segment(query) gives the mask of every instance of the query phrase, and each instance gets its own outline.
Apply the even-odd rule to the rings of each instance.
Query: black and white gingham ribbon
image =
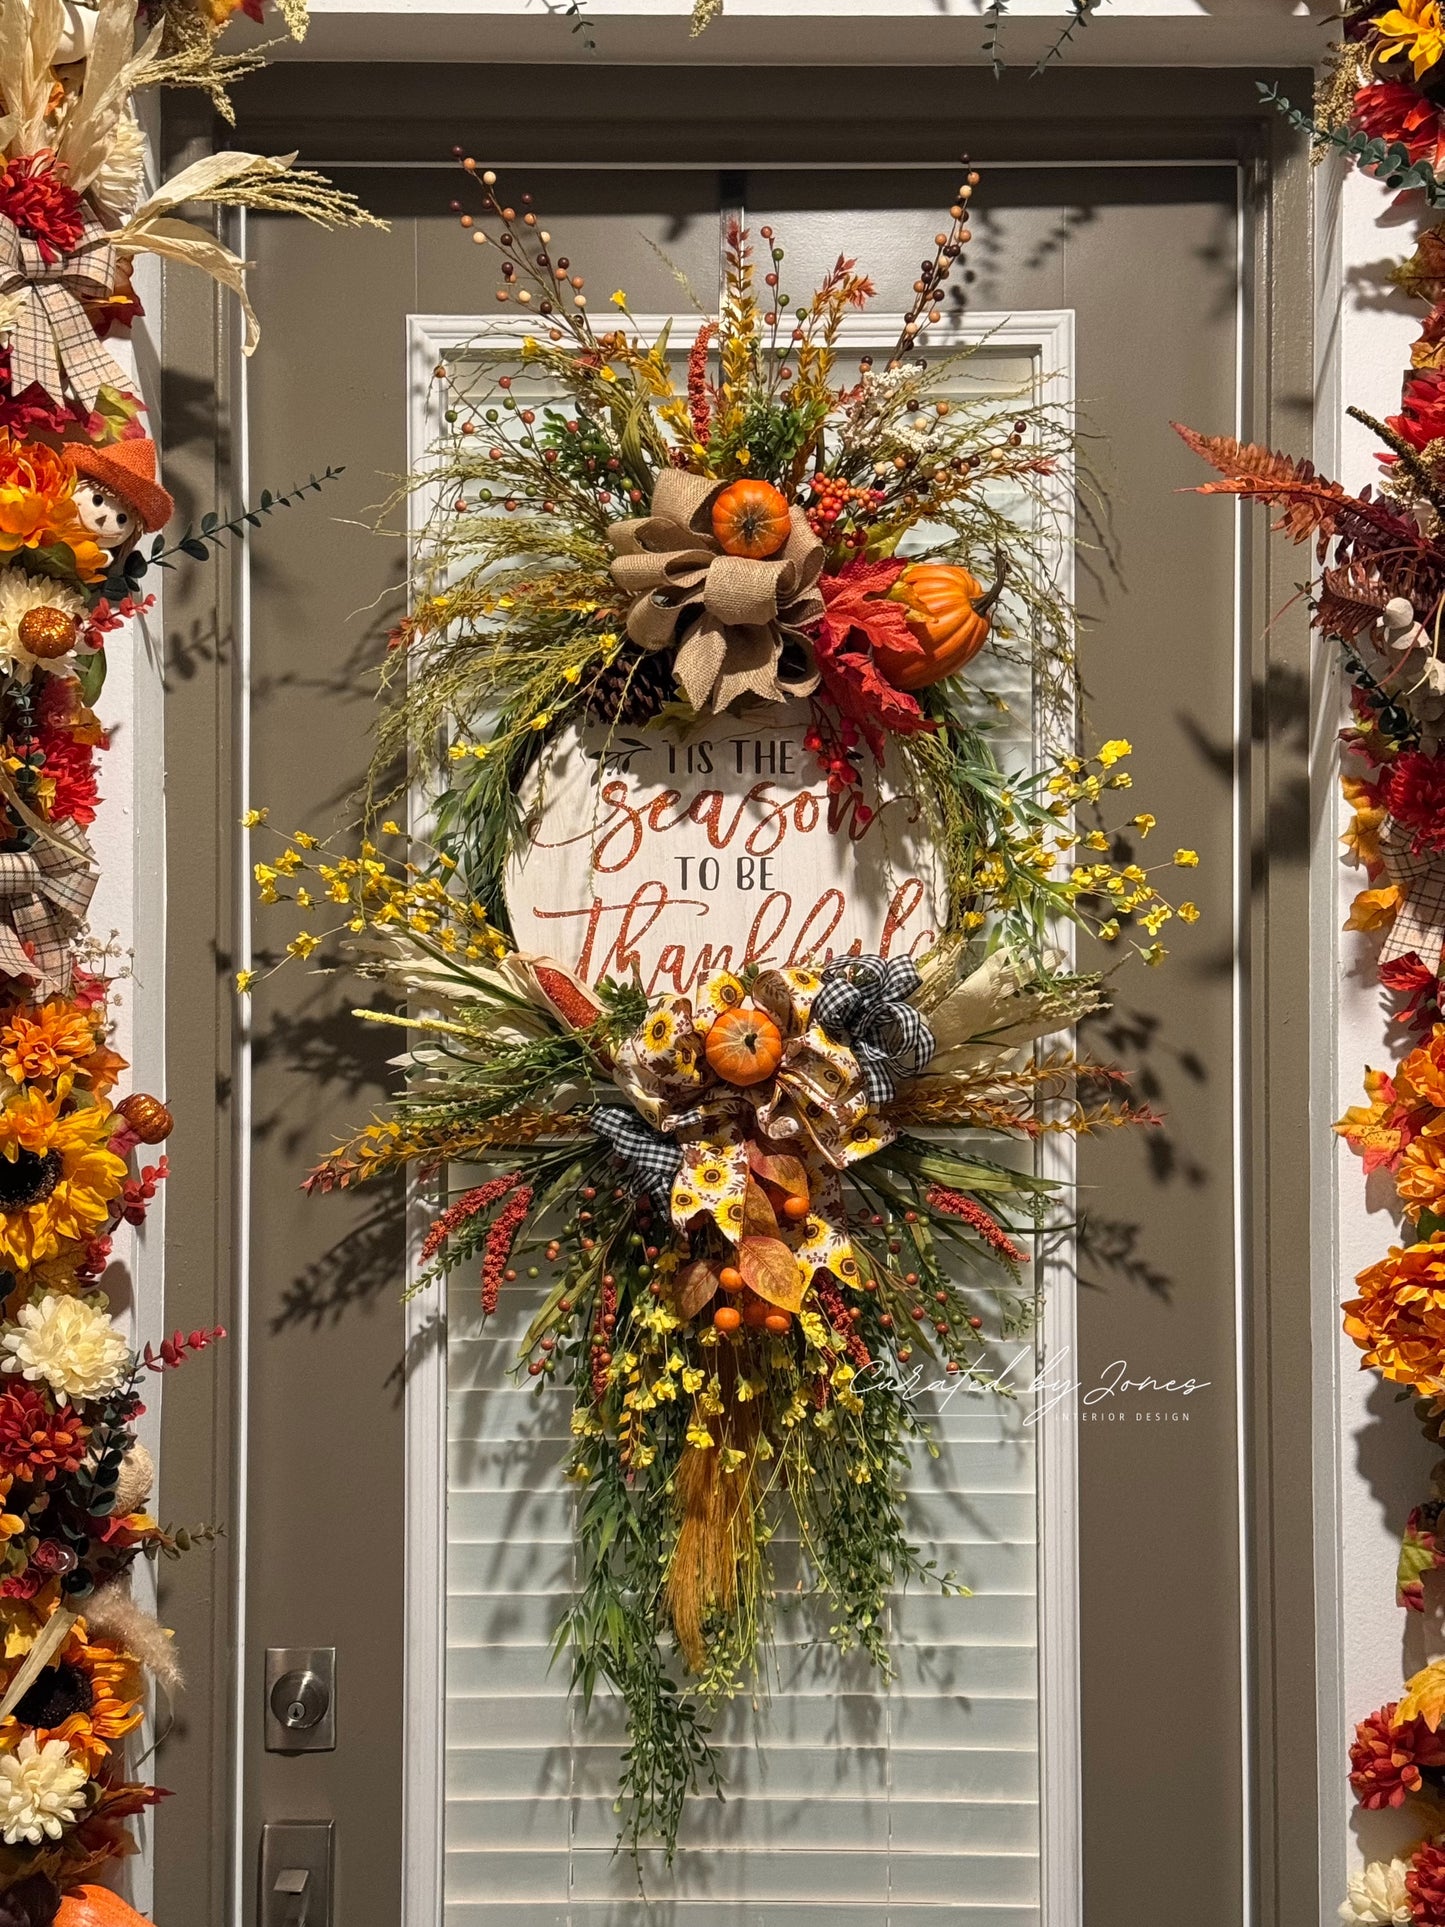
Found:
[[[675,1139],[653,1128],[631,1108],[620,1105],[599,1105],[587,1112],[587,1120],[593,1130],[605,1139],[658,1209],[665,1213],[670,1210],[672,1184],[682,1164],[682,1149]]]
[[[875,956],[837,958],[823,970],[823,984],[811,1006],[811,1019],[851,1048],[861,1067],[868,1101],[876,1109],[892,1100],[896,1080],[920,1075],[935,1051],[935,1039],[923,1016],[906,1000],[923,982],[915,965],[907,957],[888,960]]]

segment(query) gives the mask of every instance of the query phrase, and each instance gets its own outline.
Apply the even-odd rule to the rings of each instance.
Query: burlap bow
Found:
[[[9,321],[12,395],[37,382],[55,401],[64,401],[66,385],[82,405],[92,409],[102,385],[125,388],[127,379],[102,344],[81,302],[108,298],[118,278],[115,252],[100,224],[87,215],[84,236],[76,249],[47,260],[38,243],[22,235],[10,219],[0,216],[0,295],[20,304]]]
[[[1432,972],[1439,972],[1445,935],[1445,857],[1433,852],[1416,853],[1412,848],[1413,832],[1386,814],[1379,831],[1378,844],[1386,875],[1401,893],[1399,907],[1380,953],[1379,963],[1385,964],[1415,952]]]
[[[71,982],[71,961],[66,939],[85,917],[96,885],[96,872],[89,844],[77,833],[73,842],[41,837],[29,852],[0,852],[0,973],[33,979],[40,996],[66,992]]]
[[[823,614],[824,604],[817,587],[825,552],[797,506],[790,511],[791,532],[782,551],[765,561],[725,555],[709,530],[712,500],[728,484],[670,469],[657,478],[650,516],[613,523],[607,534],[617,556],[610,568],[614,580],[632,599],[626,622],[629,639],[648,652],[676,646],[675,675],[693,708],[721,711],[743,694],[776,701],[810,694],[820,682],[805,629]],[[783,661],[785,646],[797,663]]]

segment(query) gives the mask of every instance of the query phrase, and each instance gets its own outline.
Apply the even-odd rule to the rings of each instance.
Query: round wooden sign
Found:
[[[842,953],[919,956],[935,942],[941,919],[941,887],[918,800],[868,775],[863,788],[831,797],[814,756],[803,747],[809,709],[802,703],[755,708],[743,717],[707,717],[686,732],[663,723],[567,730],[543,753],[523,790],[530,839],[509,870],[505,894],[519,948],[552,956],[591,983],[605,976],[639,980],[646,993],[689,992],[710,972],[753,964],[819,965]]]

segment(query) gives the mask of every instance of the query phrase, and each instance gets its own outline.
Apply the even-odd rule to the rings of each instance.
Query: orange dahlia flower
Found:
[[[80,523],[71,498],[76,477],[72,463],[63,452],[41,443],[20,442],[7,430],[0,430],[0,554],[10,555],[22,550],[65,545],[74,557],[77,572],[83,581],[99,580],[105,573],[109,558]]]
[[[1430,1395],[1445,1393],[1445,1231],[1433,1233],[1428,1241],[1390,1248],[1387,1256],[1357,1275],[1360,1296],[1345,1303],[1344,1331],[1363,1349],[1363,1365],[1375,1368],[1394,1381]]]
[[[1445,1137],[1425,1135],[1418,1138],[1406,1149],[1395,1171],[1395,1181],[1398,1194],[1405,1204],[1407,1214],[1412,1221],[1417,1219],[1422,1209],[1437,1213],[1445,1196]]]
[[[1407,1106],[1428,1105],[1445,1110],[1445,1026],[1436,1025],[1430,1038],[1411,1053],[1400,1067],[1395,1081],[1400,1101]]]
[[[95,1032],[87,1015],[65,1000],[53,1000],[38,1009],[18,1011],[0,1030],[0,1067],[17,1083],[52,1083],[95,1049]]]

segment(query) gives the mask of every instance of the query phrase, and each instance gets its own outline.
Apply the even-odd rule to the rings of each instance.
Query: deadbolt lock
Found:
[[[273,1687],[270,1698],[271,1710],[280,1723],[290,1732],[305,1732],[313,1728],[324,1715],[330,1704],[330,1696],[319,1676],[310,1670],[285,1673]]]
[[[265,1744],[268,1752],[294,1752],[333,1750],[336,1743],[335,1704],[335,1648],[269,1648],[266,1654]]]

